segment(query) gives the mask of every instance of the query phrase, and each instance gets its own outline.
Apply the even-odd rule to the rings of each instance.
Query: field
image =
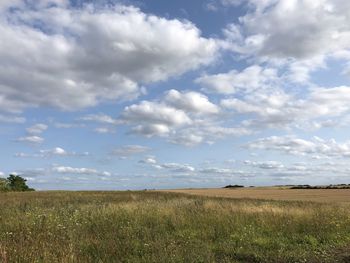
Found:
[[[227,189],[223,188],[209,189],[185,189],[163,190],[167,192],[183,193],[195,195],[215,197],[240,198],[279,200],[307,201],[319,202],[340,203],[350,204],[350,189],[290,189],[286,187],[256,187],[252,188],[243,188]]]
[[[147,191],[133,192],[48,192],[0,193],[0,262],[160,262],[318,262],[349,262],[350,258],[349,248],[350,242],[350,204],[324,203],[291,201],[256,200],[208,197],[183,194]]]

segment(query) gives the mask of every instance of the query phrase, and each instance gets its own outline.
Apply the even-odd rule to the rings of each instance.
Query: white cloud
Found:
[[[277,78],[277,73],[275,69],[269,68],[264,68],[258,65],[254,65],[247,68],[240,72],[233,70],[227,73],[224,73],[212,75],[205,75],[196,79],[195,82],[203,86],[203,90],[209,92],[213,92],[223,94],[234,94],[242,90],[246,92],[251,92],[255,90],[260,89]]]
[[[188,164],[182,164],[173,162],[167,163],[158,163],[155,157],[151,156],[149,156],[144,159],[139,161],[139,163],[151,165],[152,167],[160,170],[163,169],[169,170],[170,172],[179,173],[191,173],[196,171],[196,169],[192,166]]]
[[[55,147],[55,148],[47,150],[40,150],[40,153],[45,156],[86,156],[90,154],[88,152],[80,153],[66,151],[66,150],[60,147]]]
[[[284,168],[284,165],[278,161],[253,161],[247,160],[243,162],[245,163],[243,164],[254,166],[252,167],[257,167],[261,169],[269,169],[267,170],[274,169],[280,169]]]
[[[194,146],[199,144],[203,142],[204,140],[204,139],[203,135],[198,134],[194,134],[190,131],[192,130],[185,130],[183,131],[178,133],[169,140],[171,142],[175,144],[178,144],[190,147],[190,146]]]
[[[170,133],[170,129],[167,125],[163,124],[145,124],[141,125],[138,125],[132,128],[131,133],[139,134],[149,138],[155,136],[166,136]]]
[[[184,126],[192,123],[191,119],[187,115],[184,111],[160,103],[145,101],[143,101],[138,104],[134,104],[125,108],[122,114],[122,118],[128,123],[133,124],[140,124],[133,128],[133,132],[148,136],[167,134],[172,128]]]
[[[226,168],[208,167],[210,168],[204,168],[199,170],[200,173],[209,174],[226,174],[230,175],[235,173],[235,171],[234,169]]]
[[[47,130],[48,126],[46,124],[38,123],[40,124],[36,124],[26,129],[26,131],[30,134],[40,134],[46,130]]]
[[[256,93],[245,96],[240,99],[234,98],[223,99],[221,102],[221,107],[232,110],[237,114],[252,114],[252,116],[247,115],[242,125],[253,127],[274,127],[283,128],[296,123],[294,122],[312,118],[320,117],[315,115],[310,116],[306,116],[305,110],[308,106],[305,101],[298,100],[292,96],[287,94],[282,91],[274,90],[266,92]],[[257,116],[257,118],[253,117]]]
[[[7,9],[12,6],[20,6],[20,5],[22,1],[20,0],[2,0],[0,3],[0,11],[3,11]]]
[[[239,136],[249,135],[253,132],[251,130],[247,129],[244,127],[223,127],[211,125],[210,125],[206,127],[203,127],[203,133],[207,135],[209,135],[215,138],[224,138],[228,136],[234,136],[232,137]]]
[[[270,136],[272,137],[262,138],[257,140],[249,143],[244,146],[250,149],[257,149],[269,151],[275,151],[284,153],[289,154],[313,157],[314,156],[318,156],[321,158],[337,158],[350,157],[350,141],[342,143],[337,143],[335,139],[325,140],[314,136],[312,140],[307,140],[298,138],[291,136],[284,136],[280,137],[276,136]]]
[[[157,165],[161,168],[171,170],[173,172],[185,173],[188,172],[194,172],[196,169],[193,167],[187,164],[171,163],[164,163]]]
[[[136,104],[126,107],[123,113],[123,117],[128,121],[133,121],[149,123],[150,122],[169,125],[170,126],[179,126],[191,123],[191,120],[184,111],[176,109],[166,105],[153,102],[146,101],[142,101],[140,104]]]
[[[95,128],[94,131],[100,134],[115,133],[115,130],[108,127],[97,127],[99,128]]]
[[[206,4],[205,2],[204,8],[209,11],[217,11],[218,9],[217,2],[216,4],[215,0],[212,0],[208,1]]]
[[[222,5],[227,6],[237,6],[241,4],[243,4],[241,3],[245,0],[221,0]]]
[[[235,7],[240,5],[245,1],[243,0],[209,0],[205,5],[206,10],[211,11],[217,11],[222,8],[227,8],[232,6]]]
[[[145,158],[144,159],[139,161],[139,163],[147,164],[151,164],[152,165],[157,164],[157,162],[156,158],[152,156],[149,156]]]
[[[219,113],[219,107],[208,100],[208,97],[200,93],[191,91],[187,92],[180,92],[176,90],[172,89],[166,93],[165,101],[176,108],[180,109],[186,112],[190,112],[208,114],[214,114]]]
[[[342,60],[344,67],[343,73],[347,71],[347,66],[349,62],[350,30],[350,5],[348,1],[338,0],[317,0],[313,1],[307,0],[292,1],[288,0],[269,0],[265,1],[253,0],[244,1],[247,7],[247,13],[238,18],[238,22],[229,24],[223,31],[226,40],[221,42],[222,47],[232,51],[240,59],[248,59],[257,63],[265,63],[285,68],[285,78],[290,82],[308,84],[311,73],[321,68],[327,68],[327,64],[330,59]]]
[[[222,124],[220,121],[212,122],[205,120],[203,121],[199,121],[197,124],[187,128],[181,129],[169,137],[169,141],[173,143],[182,145],[190,147],[197,145],[204,142],[208,144],[213,144],[216,140],[225,138],[230,137],[238,137],[252,134],[252,130],[248,129],[244,127],[229,127],[221,126]]]
[[[89,154],[88,152],[80,153],[66,151],[66,150],[60,147],[54,147],[56,148],[45,150],[41,150],[36,153],[32,154],[24,153],[21,152],[14,155],[15,157],[30,158],[44,158],[57,156],[59,157],[78,156],[82,157],[83,156],[88,156]]]
[[[52,172],[54,172],[62,174],[72,174],[72,175],[76,174],[81,175],[81,174],[86,175],[92,175],[107,176],[111,176],[111,173],[106,171],[99,171],[95,169],[87,168],[77,168],[66,166],[55,166],[51,168]]]
[[[25,121],[27,120],[23,117],[18,116],[4,115],[0,114],[0,122],[9,123],[17,123],[19,124],[27,122]]]
[[[33,135],[34,136],[30,136],[20,137],[19,138],[15,140],[19,142],[24,142],[36,144],[40,144],[43,143],[44,139],[41,137]]]
[[[31,154],[20,152],[17,153],[16,154],[15,152],[14,157],[21,158],[40,158],[45,157],[41,154]]]
[[[83,128],[87,125],[84,124],[78,123],[68,123],[54,122],[53,124],[55,128],[69,129],[72,128]]]
[[[36,8],[31,9],[22,2],[22,6],[10,12],[1,8],[0,30],[5,41],[0,47],[0,109],[7,111],[17,112],[27,107],[50,106],[65,110],[73,110],[96,105],[102,101],[135,98],[141,91],[141,85],[168,79],[207,64],[216,57],[217,45],[215,40],[202,37],[200,31],[188,21],[172,20],[145,14],[136,8],[119,5],[105,9],[96,9],[90,5],[86,8],[76,9],[63,4],[59,6],[41,5],[35,2]],[[182,45],[177,45],[180,38]]]
[[[106,124],[110,124],[112,125],[120,123],[117,120],[110,116],[102,113],[98,113],[100,114],[90,114],[82,117],[78,120],[87,121],[96,122]]]
[[[220,107],[211,102],[205,95],[197,92],[180,92],[176,90],[171,90],[166,92],[164,97],[157,101],[143,101],[138,104],[134,104],[125,108],[121,116],[122,120],[129,125],[134,125],[131,129],[131,133],[139,134],[148,137],[158,136],[165,138],[170,142],[187,146],[193,146],[203,142],[210,143],[214,140],[223,138],[229,136],[240,136],[252,133],[248,128],[236,126],[230,127],[223,126],[225,119],[221,111]]]
[[[341,87],[327,88],[322,88],[314,89],[310,95],[310,101],[312,105],[310,107],[314,113],[319,115],[330,116],[336,116],[344,113],[350,111],[350,107],[349,103],[350,97],[350,87],[346,86],[339,86]]]
[[[228,98],[221,100],[221,106],[226,109],[232,110],[237,114],[245,114],[245,119],[242,124],[246,127],[265,128],[289,128],[293,127],[305,129],[310,127],[315,129],[325,127],[328,125],[334,125],[334,122],[330,122],[329,118],[340,117],[350,113],[350,107],[348,102],[350,98],[350,87],[344,86],[329,88],[312,88],[308,94],[304,94],[302,99],[297,96],[298,95],[285,93],[282,89],[272,87],[272,88],[249,94],[244,94],[238,98]]]
[[[339,50],[348,49],[350,42],[350,6],[349,2],[340,0],[319,0],[315,1],[303,0],[298,1],[282,0],[271,0],[267,1],[249,0],[250,11],[239,19],[238,25],[240,34],[236,34],[235,40],[241,40],[241,45],[235,50],[245,53],[255,52],[258,56],[266,56],[276,58],[284,58],[288,57],[299,58],[305,58],[334,52]],[[254,38],[260,40],[255,43],[255,49],[249,50],[249,43]]]
[[[139,145],[126,145],[118,148],[115,148],[111,153],[112,155],[123,156],[127,157],[127,156],[144,153],[149,151],[152,150],[148,147],[143,146]]]

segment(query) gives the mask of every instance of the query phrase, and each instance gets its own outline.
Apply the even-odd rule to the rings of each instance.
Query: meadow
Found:
[[[0,193],[0,262],[165,262],[350,262],[350,206],[346,204],[293,201],[258,200],[220,198],[151,191],[126,192],[46,192]]]

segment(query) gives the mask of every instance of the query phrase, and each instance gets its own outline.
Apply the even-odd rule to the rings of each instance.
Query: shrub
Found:
[[[34,191],[34,189],[28,187],[26,183],[26,179],[25,179],[20,176],[11,174],[7,179],[7,185],[9,190],[12,191]]]

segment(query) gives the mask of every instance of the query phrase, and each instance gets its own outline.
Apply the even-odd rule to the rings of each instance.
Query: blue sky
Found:
[[[130,189],[196,187],[219,187],[229,184],[260,185],[349,183],[350,167],[350,140],[349,136],[350,112],[350,2],[343,0],[280,0],[126,1],[12,0],[0,2],[0,147],[0,176],[16,173],[24,176],[32,188],[44,189]]]

